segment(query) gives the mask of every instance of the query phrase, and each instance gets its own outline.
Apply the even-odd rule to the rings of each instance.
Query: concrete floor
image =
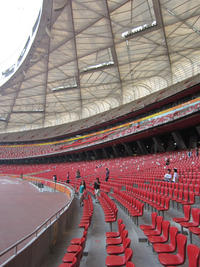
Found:
[[[81,260],[80,267],[101,267],[105,266],[105,260],[107,255],[106,251],[105,242],[105,233],[110,230],[109,225],[105,223],[104,219],[104,215],[102,210],[100,204],[94,202],[94,213],[92,218],[92,222],[89,228],[87,238],[86,246],[84,251],[84,255]],[[132,260],[136,267],[152,267],[150,266],[158,267],[162,266],[158,260],[157,253],[152,252],[152,247],[143,240],[145,237],[139,227],[135,225],[129,216],[118,206],[118,218],[122,218],[125,224],[129,234],[128,234],[131,241],[131,246],[130,246],[133,250],[133,255]],[[56,247],[52,253],[51,253],[46,261],[41,267],[57,267],[62,261],[62,257],[64,256],[66,249],[69,244],[71,239],[75,237],[80,237],[82,234],[82,229],[78,228],[78,226],[82,213],[82,209],[79,205],[79,201],[77,199],[76,203],[76,207],[74,211],[75,215],[72,220],[71,227],[68,231],[63,234],[63,239]],[[165,220],[169,220],[173,217],[182,217],[183,215],[182,211],[175,208],[171,208],[168,212],[165,213]],[[151,217],[151,211],[145,210],[145,213],[143,217],[139,219],[139,224],[150,223]],[[193,236],[193,243],[200,246],[200,239]],[[113,231],[117,230],[117,223],[113,223]],[[179,225],[172,222],[171,221],[171,225],[178,227],[180,229]],[[184,267],[188,266],[187,260],[184,265],[180,265]],[[189,242],[189,236],[188,238],[188,244]]]

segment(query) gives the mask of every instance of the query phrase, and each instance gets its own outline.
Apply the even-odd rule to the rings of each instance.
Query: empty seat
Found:
[[[187,247],[187,251],[189,264],[188,267],[199,267],[200,265],[200,251],[199,247],[195,246],[197,245],[189,244]]]
[[[184,227],[188,228],[189,227],[195,227],[199,226],[200,222],[200,209],[198,208],[192,208],[191,214],[192,212],[192,217],[193,221],[189,222],[180,222],[181,226]]]
[[[106,237],[108,238],[109,237],[114,238],[115,237],[119,237],[121,232],[120,233],[121,228],[120,227],[123,222],[123,221],[121,218],[117,220],[118,226],[118,232],[106,232]],[[125,225],[124,226],[125,228]]]
[[[58,266],[61,267],[76,267],[80,265],[77,265],[77,259],[78,258],[74,257],[71,263],[62,263]]]
[[[190,241],[192,244],[192,234],[194,234],[200,237],[200,228],[198,226],[194,227],[195,226],[187,228],[189,229],[190,237]]]
[[[129,247],[131,242],[132,241],[128,238],[124,238],[123,243],[122,241],[122,246],[109,246],[106,248],[107,254],[121,254],[125,252],[125,249]]]
[[[77,251],[74,253],[66,253],[62,259],[63,263],[71,263],[73,262],[75,257],[77,258],[77,263],[78,265],[82,256],[83,249],[80,245],[78,250],[79,251]]]
[[[186,222],[190,220],[190,216],[191,206],[189,205],[184,205],[183,209],[184,213],[184,217],[178,217],[172,218],[174,222],[178,223],[181,222]]]
[[[175,265],[175,266],[183,264],[185,262],[186,254],[186,250],[187,238],[186,236],[182,234],[178,234],[177,237],[177,252],[176,254],[166,253],[160,253],[158,256],[158,260],[159,258],[160,263],[166,266]]]
[[[131,260],[133,252],[131,248],[126,248],[125,253],[123,256],[114,255],[110,255],[106,257],[106,263],[105,261],[106,266],[122,266],[126,264],[127,262]]]
[[[170,242],[168,243],[157,243],[153,244],[153,249],[158,253],[165,253],[174,252],[176,249],[176,237],[178,233],[178,229],[175,227],[170,227],[169,232]]]
[[[133,262],[129,261],[126,263],[126,267],[135,267],[135,264]]]
[[[152,230],[143,230],[143,231],[146,236],[155,235],[160,235],[162,231],[162,225],[163,217],[161,216],[157,216],[156,221],[157,224],[156,229]]]
[[[153,236],[148,236],[148,241],[151,243],[163,243],[168,241],[169,236],[169,232],[170,222],[168,221],[163,221],[162,224],[162,235],[157,236],[156,234],[156,236],[152,235]]]
[[[122,244],[123,240],[128,236],[128,231],[126,230],[124,230],[119,238],[107,238],[106,241],[106,245],[118,245]]]
[[[156,212],[152,212],[151,217],[151,222],[152,220],[151,225],[140,225],[140,228],[143,230],[154,230],[156,227],[156,221],[157,213]]]

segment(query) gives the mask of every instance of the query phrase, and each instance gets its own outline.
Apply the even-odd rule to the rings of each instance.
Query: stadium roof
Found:
[[[122,105],[163,89],[200,73],[200,7],[199,0],[53,0],[44,0],[43,7],[39,13],[34,27],[39,26],[35,39],[24,61],[16,72],[12,66],[0,74],[6,76],[12,76],[0,89],[0,133],[28,130],[58,125],[86,118]]]

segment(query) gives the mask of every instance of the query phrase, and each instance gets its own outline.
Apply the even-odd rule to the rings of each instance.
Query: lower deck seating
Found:
[[[149,242],[152,246],[155,252],[162,253],[176,253],[176,246],[178,233],[178,229],[182,226],[183,230],[182,236],[186,232],[190,234],[190,242],[195,241],[197,244],[200,237],[198,216],[194,215],[188,217],[186,209],[195,210],[199,204],[200,194],[200,161],[195,157],[189,159],[185,151],[180,152],[166,153],[155,155],[96,161],[89,162],[62,163],[39,165],[2,165],[1,172],[8,174],[14,174],[19,177],[23,173],[24,177],[29,176],[33,176],[42,177],[51,180],[55,173],[58,178],[58,182],[62,182],[66,183],[66,176],[69,171],[70,175],[69,184],[77,190],[81,180],[84,179],[86,183],[88,191],[94,193],[93,183],[98,176],[101,182],[101,194],[99,200],[105,212],[105,222],[114,223],[117,221],[117,209],[120,207],[132,217],[136,218],[140,217],[141,221],[135,220],[135,226],[143,230],[147,234]],[[91,216],[93,212],[92,203],[92,198],[89,194],[84,205],[83,214],[79,226],[85,228],[89,227],[91,222]],[[163,177],[166,170],[165,159],[170,157],[170,168],[176,167],[178,169],[179,181],[175,183],[163,181]],[[157,216],[153,217],[150,225],[140,225],[145,214],[151,211]],[[128,237],[121,242],[120,249],[122,249],[124,257],[129,243]],[[110,171],[110,176],[107,182],[105,180],[105,169],[107,166]],[[180,217],[176,215],[170,217],[170,211],[181,213],[182,207],[184,211]],[[170,222],[178,227],[170,226],[168,231],[166,217],[170,218]],[[76,172],[78,168],[80,170],[81,178],[76,178]],[[116,235],[120,236],[122,230],[118,227]],[[172,218],[181,218],[180,224]],[[167,233],[169,237],[169,241],[165,242]],[[73,245],[81,246],[83,239],[80,243]],[[152,233],[157,234],[151,239]],[[189,260],[186,252],[185,259]],[[127,266],[133,264],[128,261]],[[81,252],[79,248],[75,253]],[[157,220],[162,216],[162,221]],[[168,265],[174,263],[172,262],[167,262]],[[132,245],[135,239],[131,239]],[[139,211],[139,204],[142,208]],[[195,226],[193,222],[198,222]],[[68,264],[77,264],[72,262]],[[161,242],[153,242],[156,240]],[[116,199],[116,202],[111,198]],[[87,204],[88,199],[90,203]]]

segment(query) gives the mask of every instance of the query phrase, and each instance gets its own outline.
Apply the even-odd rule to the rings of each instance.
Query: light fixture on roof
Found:
[[[59,86],[55,87],[51,89],[53,92],[58,91],[73,89],[78,87],[76,79],[76,77],[73,77],[69,78],[64,81],[63,80],[63,84]]]
[[[121,36],[124,38],[128,38],[135,34],[144,30],[148,29],[157,25],[157,23],[158,22],[154,21],[150,24],[145,24],[134,28],[128,31],[123,32]]]
[[[69,89],[77,88],[77,84],[75,85],[70,85],[60,86],[50,89],[53,91],[58,91],[62,90]]]
[[[2,117],[0,117],[0,121],[6,122],[6,118]]]
[[[114,65],[114,61],[109,61],[107,62],[101,63],[94,65],[89,66],[82,69],[81,72],[85,72],[99,69],[113,65]]]

